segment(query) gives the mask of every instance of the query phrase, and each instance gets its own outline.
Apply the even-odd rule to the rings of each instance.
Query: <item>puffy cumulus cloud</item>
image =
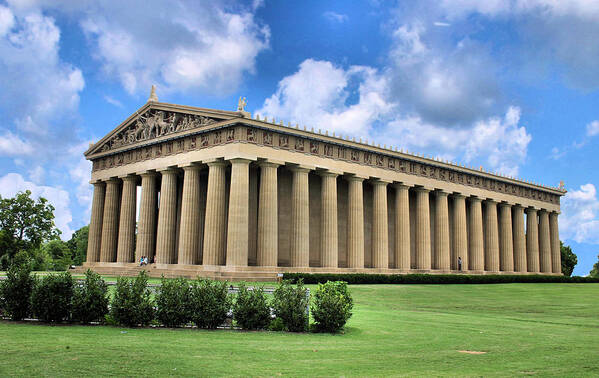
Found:
[[[146,92],[152,83],[157,83],[165,90],[203,90],[220,93],[228,93],[234,91],[245,73],[254,73],[257,54],[269,47],[270,29],[258,23],[254,16],[255,7],[248,9],[242,6],[211,1],[206,2],[162,1],[143,1],[116,2],[110,1],[84,2],[78,11],[85,15],[80,25],[91,42],[95,57],[100,61],[105,72],[118,79],[129,93]]]
[[[34,155],[35,149],[31,143],[20,138],[20,137],[9,131],[5,131],[0,138],[0,156],[10,157],[25,156],[30,156]]]
[[[595,120],[586,125],[586,128],[587,136],[594,136],[599,135],[599,120]]]
[[[92,194],[93,196],[92,186],[89,182],[91,179],[91,175],[92,163],[84,158],[83,153],[89,146],[89,142],[85,142],[73,146],[68,151],[68,153],[71,158],[72,163],[67,167],[70,179],[75,185],[75,195],[79,203],[85,210],[87,215],[89,215],[91,210]]]
[[[0,178],[0,195],[3,197],[13,197],[17,192],[21,191],[30,190],[32,194],[32,198],[45,197],[55,208],[54,214],[55,216],[55,225],[62,232],[61,237],[64,240],[69,239],[73,232],[69,225],[72,220],[72,214],[69,205],[69,194],[65,189],[49,186],[37,185],[33,182],[27,181],[19,173],[8,173]]]
[[[581,185],[579,189],[570,191],[563,197],[561,204],[562,214],[560,218],[560,236],[565,239],[573,240],[579,243],[586,243],[599,244],[599,199],[597,198],[596,187],[591,183]]]

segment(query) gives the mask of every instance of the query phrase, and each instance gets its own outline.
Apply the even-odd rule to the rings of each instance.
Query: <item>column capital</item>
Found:
[[[488,198],[484,200],[484,202],[489,204],[493,204],[497,205],[498,203],[499,202],[493,199]]]
[[[471,200],[469,201],[476,202],[482,202],[482,199],[480,197],[474,196],[470,196],[467,198]]]
[[[165,168],[157,169],[157,173],[158,172],[163,175],[168,174],[176,174],[178,170],[176,167],[167,167]]]
[[[374,185],[385,185],[385,186],[392,183],[392,181],[387,180],[378,178],[374,178],[371,180],[371,184]]]
[[[539,209],[533,206],[528,206],[530,207],[526,207],[525,210],[526,212],[533,211],[537,212],[541,209]]]
[[[262,160],[257,163],[258,166],[261,167],[272,167],[277,168],[282,165],[284,165],[284,162],[275,160],[268,159],[266,160]]]
[[[367,176],[363,176],[355,174],[350,174],[342,176],[348,181],[358,181],[362,182],[368,178]]]
[[[307,173],[314,169],[314,168],[308,166],[300,165],[293,165],[295,166],[290,166],[287,168],[293,172]]]
[[[136,172],[135,174],[142,177],[148,176],[146,177],[155,176],[158,175],[156,174],[158,173],[152,170],[146,170],[144,171]]]
[[[510,208],[514,206],[513,204],[505,201],[503,201],[498,204],[500,208],[501,207],[510,207]]]
[[[398,182],[396,182],[392,185],[397,189],[404,189],[408,190],[410,188],[414,186],[409,184]]]
[[[95,187],[104,186],[105,184],[105,182],[101,180],[93,180],[89,182],[91,183],[90,184],[94,185]]]
[[[326,170],[322,170],[317,172],[318,174],[319,175],[323,177],[336,177],[342,174],[335,171]]]
[[[210,159],[207,159],[202,161],[202,163],[207,164],[209,167],[214,166],[225,166],[226,164],[224,160],[221,159],[223,158],[214,158]]]
[[[455,198],[464,198],[464,200],[467,196],[461,193],[457,192],[454,192],[450,194]]]
[[[189,162],[191,163],[179,164],[178,167],[184,170],[190,170],[188,169],[196,170],[200,169],[200,168],[199,164],[194,162]]]
[[[424,192],[429,193],[431,190],[427,188],[419,186],[420,187],[414,187],[414,190],[417,192]]]
[[[561,214],[561,211],[552,211],[551,210],[550,215],[556,215],[556,216]]]
[[[116,177],[112,177],[104,180],[103,181],[108,184],[109,183],[119,183],[121,180],[118,178]]]
[[[250,164],[253,160],[247,158],[239,157],[233,157],[235,158],[226,159],[226,161],[231,163],[232,164]]]
[[[449,192],[442,189],[438,189],[434,191],[435,195],[440,196],[448,196],[450,194]]]
[[[135,181],[139,178],[135,175],[122,175],[124,176],[119,176],[119,179],[122,179],[124,181]]]

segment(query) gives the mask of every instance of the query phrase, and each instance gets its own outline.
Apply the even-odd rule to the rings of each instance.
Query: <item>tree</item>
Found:
[[[599,277],[599,261],[594,263],[592,270],[589,272],[589,276],[594,277]],[[599,260],[599,254],[598,256],[597,255],[598,259]]]
[[[51,269],[59,271],[65,270],[72,264],[71,253],[67,243],[59,239],[55,239],[48,242],[43,245],[42,249],[46,256],[50,256],[51,262],[50,260]]]
[[[55,208],[43,197],[39,197],[36,201],[31,198],[31,192],[27,190],[24,192],[19,192],[12,198],[0,198],[0,255],[8,254],[8,260],[12,260],[18,251],[32,251],[40,248],[43,242],[59,238],[60,232],[55,226],[54,219],[54,213]]]
[[[82,265],[86,260],[86,256],[88,240],[89,226],[85,226],[74,232],[70,240],[66,242],[71,254],[71,258],[74,265]]]
[[[572,251],[571,246],[564,245],[562,241],[560,241],[561,263],[561,267],[563,275],[567,276],[571,276],[574,269],[577,263],[577,257]]]

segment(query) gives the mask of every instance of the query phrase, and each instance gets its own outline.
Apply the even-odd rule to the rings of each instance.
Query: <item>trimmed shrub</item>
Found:
[[[6,315],[10,316],[12,320],[21,320],[29,316],[31,308],[30,303],[31,293],[35,284],[35,278],[31,273],[31,265],[27,262],[20,264],[14,263],[9,268],[7,272],[7,278],[0,282],[0,298],[2,303],[0,305]]]
[[[266,296],[262,287],[254,286],[252,290],[248,289],[245,283],[241,283],[233,306],[233,316],[238,325],[242,328],[248,330],[263,329],[267,327],[271,321],[269,308]]]
[[[511,283],[599,283],[599,278],[574,276],[575,277],[544,275],[539,274],[529,275],[478,275],[456,274],[394,274],[390,275],[378,274],[354,273],[328,274],[310,273],[285,273],[283,278],[296,283],[300,278],[307,284],[313,284],[324,283],[328,281],[344,281],[350,284],[488,284]]]
[[[72,318],[83,323],[88,323],[96,321],[100,322],[104,320],[105,316],[108,312],[108,306],[109,302],[107,285],[100,275],[88,269],[85,274],[85,281],[79,284],[75,284],[73,292],[73,301]]]
[[[315,321],[315,330],[334,333],[342,329],[346,323],[348,319],[352,316],[353,300],[348,290],[346,282],[340,281],[330,281],[323,284],[319,284],[313,299],[311,309],[313,317]]]
[[[156,302],[156,317],[164,326],[173,328],[183,326],[189,322],[188,305],[190,301],[190,287],[188,282],[185,278],[169,279],[165,279],[163,275],[161,285],[158,290],[155,298]]]
[[[213,281],[198,278],[198,280],[191,282],[190,299],[188,305],[188,312],[191,320],[197,327],[214,329],[225,322],[229,311],[231,307],[231,298],[228,293],[228,283],[225,281]]]
[[[72,306],[73,288],[73,280],[71,274],[66,272],[56,274],[52,274],[42,277],[36,284],[33,289],[31,296],[31,305],[33,315],[39,319],[46,322],[58,322],[70,319]]]
[[[154,318],[154,309],[150,290],[147,286],[148,279],[145,271],[141,271],[136,278],[118,277],[113,299],[111,303],[110,316],[117,324],[131,327],[148,325]]]
[[[307,330],[308,322],[308,314],[306,310],[310,299],[306,296],[307,290],[304,286],[301,279],[297,282],[297,287],[293,287],[290,281],[284,280],[273,293],[273,299],[272,304],[274,313],[277,319],[281,320],[285,330],[292,332],[303,332]]]

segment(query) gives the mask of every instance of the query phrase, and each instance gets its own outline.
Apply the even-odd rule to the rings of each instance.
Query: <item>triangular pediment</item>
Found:
[[[148,102],[118,126],[99,141],[91,146],[84,154],[88,158],[98,154],[109,153],[123,149],[145,144],[156,139],[166,137],[170,135],[184,135],[188,132],[192,132],[202,128],[208,127],[237,118],[244,116],[238,112],[234,112],[200,108],[155,102]]]

